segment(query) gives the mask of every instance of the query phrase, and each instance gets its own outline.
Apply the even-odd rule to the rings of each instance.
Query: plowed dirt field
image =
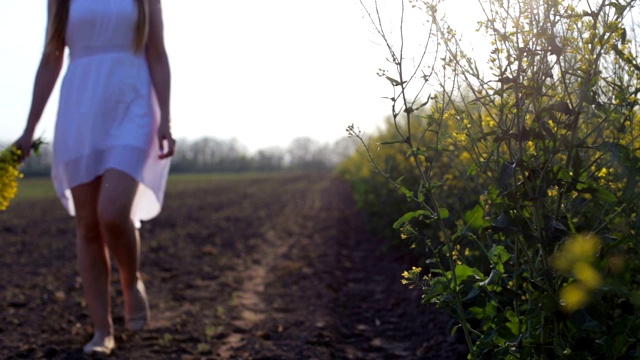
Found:
[[[460,339],[449,336],[447,315],[420,304],[420,294],[400,284],[400,273],[413,265],[409,257],[382,251],[383,242],[370,233],[346,183],[327,173],[254,176],[173,181],[169,185],[164,208],[160,216],[142,226],[142,271],[150,298],[153,317],[147,329],[135,335],[124,331],[122,298],[114,268],[113,296],[117,349],[112,359],[466,359]],[[81,348],[92,334],[75,264],[73,221],[54,197],[16,201],[0,217],[0,359],[83,359]]]

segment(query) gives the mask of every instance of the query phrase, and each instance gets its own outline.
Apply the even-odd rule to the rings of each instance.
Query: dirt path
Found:
[[[140,334],[123,333],[122,303],[115,269],[114,274],[114,316],[118,347],[113,359],[464,359],[459,340],[448,337],[447,316],[419,304],[419,295],[400,284],[400,273],[410,265],[404,257],[380,253],[382,243],[369,234],[345,183],[330,175],[307,175],[269,176],[170,188],[162,215],[143,226],[143,272],[152,303],[153,318],[148,329]],[[54,199],[50,201],[17,202],[5,213],[0,213],[0,240],[4,253],[0,258],[0,359],[26,358],[69,359],[82,358],[80,347],[90,336],[89,321],[81,298],[73,251],[73,224]],[[35,225],[32,219],[43,219]]]

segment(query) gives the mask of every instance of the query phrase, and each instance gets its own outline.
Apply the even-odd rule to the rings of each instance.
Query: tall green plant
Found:
[[[457,37],[438,12],[441,1],[408,2],[428,15],[431,33],[423,54],[437,54],[425,74],[422,61],[409,70],[403,54],[406,45],[402,34],[396,48],[385,32],[377,6],[367,12],[389,51],[392,70],[380,73],[393,86],[392,113],[396,137],[380,144],[401,149],[419,182],[407,188],[391,167],[375,162],[375,151],[353,126],[348,129],[350,135],[360,139],[374,168],[413,202],[415,208],[401,216],[394,226],[402,230],[403,236],[425,244],[429,270],[415,268],[404,273],[404,282],[424,288],[424,300],[450,310],[465,338],[472,358],[548,359],[553,358],[617,358],[638,356],[640,278],[636,277],[640,223],[638,216],[640,160],[640,124],[636,98],[640,89],[640,66],[624,24],[635,1],[480,0],[485,17],[478,26],[486,34],[492,48],[487,68],[462,49]],[[465,182],[457,179],[456,191],[446,187],[448,171],[467,174]],[[468,203],[469,197],[476,197],[476,204],[460,209],[442,204]],[[420,91],[429,87],[435,89],[428,101],[421,101]]]

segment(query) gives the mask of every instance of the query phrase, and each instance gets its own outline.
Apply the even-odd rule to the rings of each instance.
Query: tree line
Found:
[[[294,138],[286,147],[276,146],[260,149],[254,152],[250,152],[247,146],[235,139],[226,140],[209,137],[205,137],[197,139],[179,139],[176,153],[172,159],[171,173],[200,172],[244,172],[257,171],[261,172],[276,171],[331,171],[341,162],[353,154],[355,150],[355,146],[351,140],[345,137],[332,142],[323,142],[307,137]],[[52,159],[52,149],[49,143],[41,147],[39,154],[32,156],[23,164],[21,171],[27,176],[48,176],[50,172]]]

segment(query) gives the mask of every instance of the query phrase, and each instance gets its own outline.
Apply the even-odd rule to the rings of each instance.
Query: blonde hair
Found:
[[[53,0],[53,7],[47,31],[47,37],[45,50],[55,52],[62,51],[66,44],[65,36],[68,20],[70,4],[71,0]],[[135,0],[137,5],[138,15],[135,30],[135,34],[133,46],[134,50],[138,53],[143,51],[147,40],[149,24],[148,8],[148,4],[146,0]]]

